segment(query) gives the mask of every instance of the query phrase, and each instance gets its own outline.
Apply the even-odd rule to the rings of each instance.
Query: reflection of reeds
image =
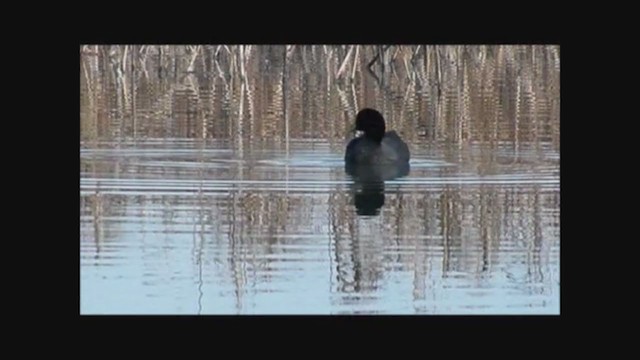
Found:
[[[143,211],[159,206],[163,211],[163,233],[170,234],[176,232],[172,224],[181,223],[200,224],[194,231],[194,257],[201,283],[203,267],[206,276],[206,263],[219,259],[227,265],[236,289],[238,311],[243,311],[256,284],[264,280],[280,257],[269,254],[282,255],[284,245],[301,244],[297,234],[315,234],[314,241],[323,241],[322,231],[309,228],[325,220],[330,229],[333,268],[332,289],[343,294],[362,293],[377,287],[387,266],[398,267],[414,275],[414,298],[423,299],[430,294],[427,274],[434,272],[446,277],[463,272],[476,275],[478,283],[486,280],[488,274],[515,262],[524,264],[524,274],[515,274],[524,285],[551,281],[547,275],[550,263],[558,260],[553,252],[559,240],[559,193],[543,186],[526,187],[490,185],[477,187],[449,185],[429,192],[419,189],[398,194],[388,194],[380,221],[370,220],[362,222],[355,216],[349,193],[342,187],[328,193],[311,194],[300,192],[235,190],[214,198],[199,190],[197,197],[149,196],[123,196],[88,194],[81,197],[80,207],[83,223],[92,226],[82,228],[81,239],[83,245],[110,250],[109,242],[121,236],[121,231],[114,231],[114,218],[134,217],[141,220],[150,217]],[[116,174],[115,164],[87,158],[82,164],[82,171],[94,177],[107,173]],[[126,173],[141,173],[136,164],[123,162],[119,171]],[[181,215],[175,209],[187,205],[197,209],[197,213]],[[259,174],[248,172],[236,176],[249,180],[261,179]],[[180,178],[179,169],[168,177]],[[201,179],[206,178],[206,170],[196,175]],[[529,291],[538,291],[541,287],[533,285]],[[382,259],[385,254],[392,254],[392,259]],[[132,213],[130,208],[138,208],[140,212]],[[197,161],[207,162],[204,156]],[[473,159],[474,164],[484,160]]]
[[[381,272],[385,263],[399,264],[404,269],[413,271],[416,282],[414,295],[418,298],[425,298],[424,280],[427,271],[441,272],[443,276],[463,272],[475,274],[481,282],[493,269],[495,262],[502,264],[513,260],[514,252],[504,250],[510,248],[523,254],[527,267],[527,284],[543,281],[542,273],[548,272],[548,266],[553,259],[550,252],[560,235],[549,231],[550,226],[545,229],[544,224],[555,223],[560,218],[557,210],[559,203],[557,195],[536,187],[532,193],[530,189],[506,188],[491,186],[483,186],[478,189],[466,189],[456,186],[447,186],[437,192],[427,192],[417,191],[395,196],[388,193],[382,216],[387,220],[375,222],[366,235],[362,233],[362,224],[372,224],[371,220],[362,222],[356,217],[349,197],[339,190],[329,195],[330,210],[328,217],[333,254],[331,258],[336,270],[332,282],[337,292],[348,293],[374,288],[377,277],[372,275]],[[296,217],[297,211],[292,211],[288,220],[288,232],[301,231],[307,225]],[[434,251],[441,253],[441,269],[436,269],[431,264]],[[395,258],[380,261],[375,255],[380,253],[383,247],[385,253],[397,254]]]

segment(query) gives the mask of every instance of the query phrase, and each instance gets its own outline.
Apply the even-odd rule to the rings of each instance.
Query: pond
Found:
[[[80,222],[80,314],[312,314],[333,315],[376,314],[560,314],[560,231],[559,46],[392,46],[387,49],[373,46],[148,46],[147,50],[139,46],[83,46],[81,57]],[[345,171],[344,153],[358,109],[374,107],[385,115],[388,129],[396,130],[409,146],[412,158],[406,171],[367,181]],[[369,63],[382,49],[389,65],[384,70]]]

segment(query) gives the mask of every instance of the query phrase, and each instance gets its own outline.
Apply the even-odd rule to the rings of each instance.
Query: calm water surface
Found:
[[[195,74],[180,78],[192,58],[189,53],[163,60],[159,51],[148,50],[147,75],[137,69],[133,79],[112,66],[124,47],[99,48],[81,58],[80,223],[80,313],[85,314],[560,314],[560,229],[559,72],[552,47],[461,49],[448,46],[427,55],[423,70],[381,74],[382,84],[356,66],[354,84],[345,86],[334,81],[342,62],[321,46],[292,50],[285,86],[280,83],[285,66],[276,62],[278,50],[254,47],[246,61],[247,80],[232,70],[231,53],[203,50],[201,64],[196,57]],[[381,109],[391,127],[408,141],[413,156],[407,175],[363,179],[346,174],[343,159],[348,130],[358,109],[366,105]],[[455,58],[460,50],[460,65],[442,69],[442,84],[433,84],[435,56]],[[358,50],[363,65],[370,61],[364,48]],[[409,59],[413,52],[401,49],[396,57]]]

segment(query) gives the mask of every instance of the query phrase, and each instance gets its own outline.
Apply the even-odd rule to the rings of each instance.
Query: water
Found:
[[[100,55],[83,55],[81,72],[80,213],[81,314],[559,314],[560,306],[559,68],[555,67],[554,47],[497,47],[465,51],[452,47],[440,48],[426,57],[464,55],[460,66],[442,68],[442,84],[436,85],[387,72],[384,85],[356,67],[354,86],[338,84],[334,72],[316,73],[311,69],[337,70],[341,61],[323,57],[324,47],[292,49],[285,86],[281,82],[284,65],[266,61],[276,57],[279,47],[254,47],[246,63],[247,81],[229,73],[232,61],[203,56],[194,73],[180,80],[180,66],[188,66],[190,54],[179,54],[164,75],[136,73],[136,81],[119,74]],[[408,175],[372,183],[359,181],[345,173],[343,155],[354,113],[364,105],[382,109],[389,126],[406,139],[413,154]],[[434,61],[414,73],[434,75]],[[163,62],[150,55],[148,68]]]

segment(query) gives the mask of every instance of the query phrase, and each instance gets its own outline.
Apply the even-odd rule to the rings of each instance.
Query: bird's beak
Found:
[[[354,125],[353,127],[349,129],[349,134],[353,136],[358,137],[362,136],[364,132],[360,130],[356,130],[356,126]]]

